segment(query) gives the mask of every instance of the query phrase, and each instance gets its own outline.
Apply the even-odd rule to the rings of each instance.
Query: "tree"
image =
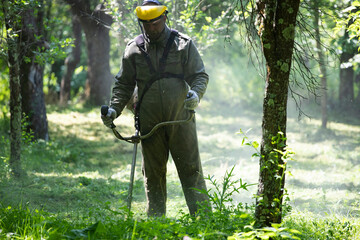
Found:
[[[321,90],[321,103],[322,123],[322,128],[326,129],[328,120],[327,117],[327,75],[324,56],[322,42],[321,44],[320,24],[321,24],[320,20],[320,16],[319,1],[314,1],[313,4],[313,15],[314,13],[313,23],[315,32],[314,37],[316,41],[316,51],[318,55],[318,60],[320,68]]]
[[[285,164],[282,157],[282,153],[286,152],[286,130],[288,89],[294,44],[296,21],[297,14],[299,9],[300,0],[273,0],[263,1],[257,1],[257,11],[259,22],[259,31],[262,48],[266,63],[266,83],[265,94],[263,105],[262,135],[260,154],[260,172],[255,213],[258,224],[268,226],[272,223],[280,223],[282,219],[282,203],[284,194],[285,176]]]
[[[82,39],[81,34],[82,34],[80,21],[78,16],[76,15],[72,15],[72,27],[74,39],[74,46],[71,53],[65,60],[65,70],[63,76],[61,80],[60,95],[60,104],[63,105],[67,105],[68,101],[70,100],[71,86],[71,80],[76,67],[80,61],[81,53],[81,41]]]
[[[33,7],[24,9],[21,14],[22,16],[22,21],[21,40],[22,44],[21,53],[24,57],[20,64],[20,77],[22,101],[22,111],[28,118],[29,123],[27,131],[29,132],[33,132],[35,139],[40,139],[49,140],[48,127],[43,89],[43,81],[44,63],[40,58],[41,53],[45,51],[48,45],[44,38],[44,10],[43,1],[38,1]]]
[[[353,58],[358,52],[358,41],[353,37],[348,29],[355,23],[356,18],[352,17],[348,19],[346,27],[344,34],[340,39],[341,49],[342,51],[340,57],[340,74],[339,97],[339,101],[340,107],[346,109],[350,109],[354,106],[354,102],[355,98],[354,91],[355,77],[356,75],[354,67]],[[357,12],[360,6],[356,7],[354,4],[354,8],[350,7],[349,15],[352,16],[352,14]]]
[[[344,36],[340,39],[342,51],[340,55],[340,73],[339,96],[339,103],[341,108],[348,109],[351,107],[354,101],[354,72],[353,65],[349,62],[355,55],[357,51],[357,47],[349,37],[348,31],[345,31]]]
[[[347,15],[337,19],[337,29],[343,29],[345,26],[345,31],[343,36],[339,40],[341,47],[342,52],[340,59],[340,76],[339,97],[340,107],[347,109],[352,106],[354,106],[356,111],[360,112],[360,108],[358,107],[360,104],[360,71],[359,64],[353,59],[359,54],[359,50],[358,45],[360,38],[360,20],[359,16],[360,10],[360,1],[353,1],[351,6],[345,8],[342,12]],[[358,84],[358,90],[357,97],[354,93],[354,84]]]
[[[19,50],[21,44],[18,32],[21,32],[21,23],[20,14],[22,7],[20,4],[11,3],[5,0],[2,0],[2,16],[4,19],[6,30],[7,59],[9,70],[10,94],[10,111],[11,115],[10,120],[10,159],[9,163],[12,174],[16,177],[21,177],[23,173],[21,166],[21,116],[22,112],[21,103],[21,90],[19,74],[20,75],[19,63],[21,59]]]
[[[112,23],[112,17],[105,12],[105,8],[103,4],[99,4],[91,11],[91,0],[63,0],[70,5],[73,14],[79,17],[82,29],[84,30],[86,37],[86,43],[88,58],[88,74],[85,89],[85,97],[88,102],[92,104],[102,104],[108,101],[110,97],[111,81],[113,78],[110,71],[109,58],[110,44],[109,29]]]

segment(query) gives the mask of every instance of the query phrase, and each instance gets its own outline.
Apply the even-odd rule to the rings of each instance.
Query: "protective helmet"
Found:
[[[155,0],[144,0],[144,3],[143,1],[142,6],[138,6],[136,9],[136,13],[139,21],[146,22],[150,22],[158,20],[165,12],[166,15],[167,11],[167,7],[161,4],[159,1]],[[150,4],[152,5],[147,5]]]
[[[142,6],[149,4],[162,5],[164,4],[162,4],[157,0],[144,0],[142,4]]]

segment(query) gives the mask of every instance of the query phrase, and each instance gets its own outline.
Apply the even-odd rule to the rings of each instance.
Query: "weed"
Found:
[[[234,170],[235,166],[234,165],[230,171],[226,171],[221,184],[219,184],[213,176],[209,176],[205,179],[209,181],[214,188],[214,191],[211,191],[211,187],[208,191],[199,191],[204,193],[208,196],[216,211],[218,211],[220,214],[224,212],[229,210],[226,205],[230,203],[232,205],[233,200],[232,195],[235,193],[240,193],[241,188],[242,189],[247,191],[249,186],[257,184],[251,184],[243,183],[241,178],[236,180],[232,180]]]
[[[326,217],[321,217],[312,213],[308,212],[294,212],[290,215],[284,219],[284,226],[291,228],[298,229],[302,234],[302,239],[315,239],[319,240],[338,239],[345,239],[354,240],[360,238],[360,224],[359,219],[353,218],[347,218],[341,217],[334,215]]]
[[[10,146],[9,139],[6,139],[3,135],[0,140],[0,182],[7,178],[9,175],[9,170],[10,172],[9,165],[9,158]]]
[[[294,229],[292,229],[286,228],[281,226],[281,224],[274,224],[273,223],[271,227],[255,228],[254,226],[255,222],[254,222],[250,225],[245,226],[245,232],[237,233],[227,239],[232,240],[242,240],[263,239],[291,239],[298,240],[302,239],[297,236],[298,235],[302,234],[300,232]]]
[[[10,239],[55,239],[62,236],[65,231],[69,225],[65,222],[59,220],[52,217],[47,213],[41,210],[30,210],[28,206],[21,204],[17,207],[10,207],[12,206],[5,207],[2,205],[0,205],[0,237]]]

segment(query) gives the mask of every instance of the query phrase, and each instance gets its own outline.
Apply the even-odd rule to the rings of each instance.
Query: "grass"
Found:
[[[211,217],[194,219],[187,215],[187,209],[174,164],[170,158],[168,169],[168,189],[167,218],[154,220],[146,218],[144,211],[146,203],[141,172],[141,154],[138,154],[132,208],[134,215],[128,219],[126,212],[126,201],[133,145],[116,140],[111,131],[102,125],[98,108],[73,107],[66,110],[48,105],[48,117],[51,141],[47,142],[28,143],[23,146],[22,164],[27,173],[27,177],[16,181],[8,178],[7,165],[9,153],[9,141],[6,129],[1,132],[0,155],[0,203],[0,238],[21,239],[29,238],[38,239],[82,239],[86,238],[107,239],[159,239],[178,239],[187,236],[200,239],[223,239],[237,232],[247,231],[249,235],[268,234],[251,228],[253,196],[256,192],[256,186],[249,186],[247,191],[231,195],[232,201],[226,205],[226,211],[221,214],[215,211]],[[338,121],[330,121],[328,130],[320,131],[320,122],[317,118],[300,120],[290,115],[288,119],[288,144],[295,152],[294,161],[289,162],[286,184],[290,199],[290,204],[293,210],[285,216],[283,227],[299,230],[302,234],[301,239],[360,239],[359,205],[360,159],[360,123],[353,119],[351,124]],[[236,133],[241,129],[246,130],[251,128],[247,135],[249,139],[260,142],[261,134],[261,112],[237,107],[214,107],[205,98],[197,112],[198,134],[204,173],[218,179],[222,179],[226,171],[234,168],[232,179],[240,179],[249,184],[256,183],[258,178],[258,159],[250,157],[254,152],[252,148],[242,146],[242,136]],[[114,122],[123,135],[132,135],[132,116],[127,112]],[[271,233],[281,234],[283,230],[274,228]],[[208,180],[208,188],[214,188]],[[232,238],[237,239],[240,235],[235,234]],[[2,119],[2,126],[6,120]]]

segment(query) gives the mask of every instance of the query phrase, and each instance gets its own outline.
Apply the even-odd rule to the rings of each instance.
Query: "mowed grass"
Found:
[[[28,176],[20,181],[14,181],[2,176],[0,199],[3,206],[25,204],[32,209],[38,208],[75,223],[90,222],[94,219],[112,212],[123,212],[126,205],[126,201],[133,150],[132,144],[120,141],[113,136],[112,131],[102,125],[99,108],[74,107],[70,109],[62,109],[52,106],[48,106],[48,118],[51,141],[47,142],[30,143],[23,147],[22,164]],[[293,211],[286,216],[285,223],[289,226],[308,232],[308,237],[303,239],[316,239],[311,237],[321,225],[327,232],[332,222],[347,227],[359,228],[360,166],[360,124],[350,124],[333,121],[329,123],[328,130],[320,131],[320,122],[315,116],[312,120],[304,117],[300,120],[295,116],[289,116],[287,134],[289,147],[296,153],[288,164],[288,173],[286,177],[286,186]],[[243,135],[239,134],[240,129],[246,132],[248,140],[261,142],[261,110],[250,110],[239,106],[215,107],[204,98],[197,112],[197,120],[199,144],[205,177],[209,175],[221,180],[226,171],[234,167],[234,178],[239,178],[251,185],[258,182],[259,159],[251,157],[255,150],[248,146],[242,146]],[[170,158],[167,177],[168,189],[167,216],[177,218],[179,211],[188,212],[174,165]],[[139,147],[137,160],[132,208],[135,218],[145,219],[146,202],[141,171],[141,147]],[[130,112],[126,112],[115,121],[118,131],[127,136],[133,135],[133,118]],[[255,202],[253,196],[257,190],[256,186],[250,186],[249,190],[233,195],[233,200],[251,205]],[[8,141],[3,137],[2,156],[9,153]],[[212,187],[208,181],[208,189]]]
[[[290,176],[287,181],[287,186],[291,194],[291,198],[295,206],[302,210],[306,210],[323,215],[335,213],[344,216],[352,216],[359,217],[360,213],[360,191],[359,187],[360,179],[360,129],[359,125],[352,125],[343,123],[329,122],[327,130],[320,130],[321,121],[317,120],[304,119],[299,122],[292,120],[289,121],[290,129],[288,136],[289,140],[289,145],[295,152],[295,161],[290,163],[290,170],[293,176]]]

